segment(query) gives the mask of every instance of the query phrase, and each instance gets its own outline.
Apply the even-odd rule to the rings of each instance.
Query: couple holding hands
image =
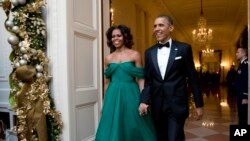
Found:
[[[203,99],[197,73],[194,64],[191,46],[188,44],[172,40],[171,33],[174,29],[172,17],[165,15],[160,15],[155,19],[154,26],[154,34],[157,40],[157,43],[145,51],[145,63],[144,68],[140,54],[136,51],[132,49],[133,43],[133,37],[129,28],[124,25],[113,26],[108,29],[106,33],[108,46],[115,51],[105,57],[105,89],[104,104],[102,110],[102,114],[96,135],[96,141],[185,141],[184,127],[185,121],[189,114],[188,94],[187,85],[187,78],[193,91],[193,95],[196,108],[197,118],[200,119],[203,114]]]

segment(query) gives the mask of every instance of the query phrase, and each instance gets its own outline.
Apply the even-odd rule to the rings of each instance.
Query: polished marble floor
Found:
[[[207,88],[207,91],[203,91],[204,97],[204,115],[202,119],[200,120],[196,120],[195,118],[195,114],[194,110],[190,110],[190,116],[187,121],[185,125],[185,129],[186,141],[229,141],[229,125],[232,124],[237,124],[237,115],[235,99],[231,97],[228,96],[226,87],[222,86],[221,86],[216,87],[218,88],[214,87]],[[191,105],[192,108],[192,104]]]

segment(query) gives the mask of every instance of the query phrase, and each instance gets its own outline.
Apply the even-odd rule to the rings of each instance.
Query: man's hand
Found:
[[[142,103],[139,105],[139,109],[137,110],[139,110],[139,114],[142,116],[146,114],[147,114],[148,110],[148,105],[144,103]]]
[[[248,99],[242,99],[242,104],[248,104]]]
[[[203,113],[203,108],[201,107],[197,108],[196,107],[197,120],[198,120],[202,119]]]

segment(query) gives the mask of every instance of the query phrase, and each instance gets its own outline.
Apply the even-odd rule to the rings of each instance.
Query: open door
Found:
[[[69,65],[68,63],[69,93],[69,97],[71,97],[70,107],[70,119],[71,139],[69,140],[76,141],[94,140],[95,132],[98,124],[99,118],[99,106],[100,108],[99,100],[102,93],[102,10],[102,1],[98,0],[74,0],[70,1],[67,1],[68,5],[68,24],[68,46],[67,51],[68,59]]]

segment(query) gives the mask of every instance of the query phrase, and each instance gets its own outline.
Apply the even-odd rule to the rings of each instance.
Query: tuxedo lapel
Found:
[[[171,67],[172,66],[174,61],[175,61],[176,53],[177,55],[178,48],[175,44],[175,43],[173,40],[170,52],[167,66],[164,78],[165,79],[169,72]]]
[[[155,47],[154,47],[151,53],[152,59],[153,64],[156,70],[159,75],[160,79],[161,77],[161,75],[158,63],[157,56],[157,49],[159,48]]]

